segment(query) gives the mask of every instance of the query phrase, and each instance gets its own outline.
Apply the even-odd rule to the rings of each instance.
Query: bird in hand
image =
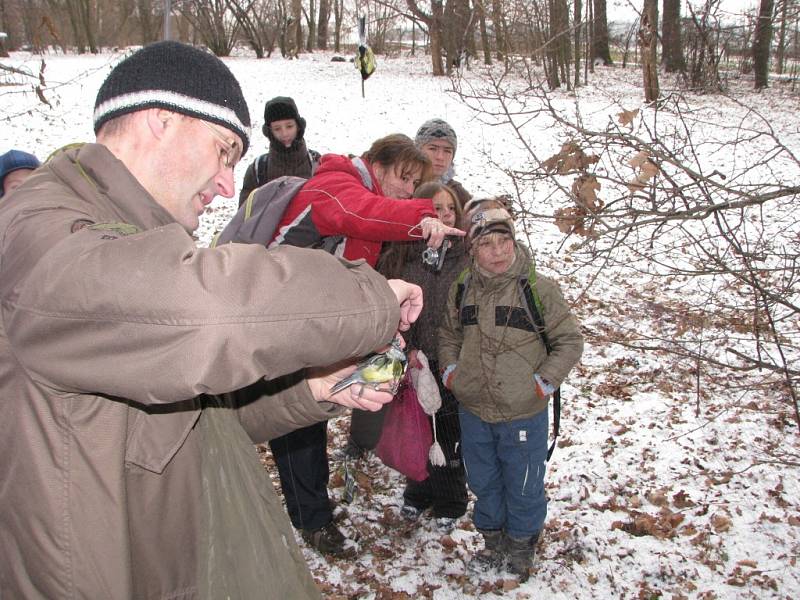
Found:
[[[385,352],[371,354],[358,363],[355,371],[350,375],[344,378],[331,387],[331,394],[334,394],[356,383],[376,389],[382,384],[391,383],[391,389],[394,394],[407,368],[407,358],[397,339],[392,342]]]

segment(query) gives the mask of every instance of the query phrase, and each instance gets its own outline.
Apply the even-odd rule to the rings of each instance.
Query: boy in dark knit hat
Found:
[[[0,156],[0,198],[19,187],[32,172],[40,166],[39,160],[33,154],[18,150],[11,150]]]
[[[454,173],[453,162],[458,143],[456,134],[451,125],[442,119],[436,118],[427,121],[420,126],[415,137],[415,144],[428,156],[432,163],[432,170],[434,178],[451,188],[456,192],[462,208],[471,197],[470,193],[466,191],[462,184],[454,179]]]
[[[556,283],[545,276],[531,276],[533,259],[527,249],[514,240],[514,224],[510,213],[496,203],[476,203],[476,208],[467,215],[467,241],[472,263],[451,287],[443,322],[440,328],[438,349],[443,383],[458,400],[463,459],[469,487],[476,496],[473,518],[476,529],[483,535],[485,546],[469,563],[472,569],[499,568],[506,566],[524,582],[528,578],[534,551],[548,512],[543,480],[548,450],[548,400],[580,358],[584,344],[580,330]],[[539,333],[522,285],[530,282],[544,318],[544,334]],[[553,351],[548,352],[545,336]]]
[[[331,385],[355,369],[315,369],[308,366],[353,361],[385,345],[420,314],[422,298],[418,287],[385,280],[365,265],[346,263],[325,253],[232,244],[216,249],[198,247],[191,235],[205,206],[217,195],[233,197],[233,168],[248,145],[249,113],[238,82],[219,57],[184,44],[162,41],[132,53],[113,68],[97,94],[94,116],[96,143],[73,144],[56,152],[0,205],[0,294],[4,321],[0,333],[0,587],[1,598],[250,598],[316,600],[320,597],[281,503],[252,445],[343,413],[339,405],[375,410],[393,398],[390,390],[359,386],[331,395]],[[288,380],[264,381],[291,374]]]
[[[320,155],[317,151],[307,149],[304,137],[307,122],[300,116],[294,100],[289,97],[278,96],[268,101],[265,106],[263,132],[270,142],[270,148],[268,152],[259,156],[248,168],[245,174],[242,189],[239,196],[239,205],[241,206],[253,190],[278,177],[288,175],[311,178],[319,163]]]

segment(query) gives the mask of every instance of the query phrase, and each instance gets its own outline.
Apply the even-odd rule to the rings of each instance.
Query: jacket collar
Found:
[[[55,174],[82,197],[92,197],[118,215],[120,221],[145,229],[167,225],[176,222],[171,214],[158,204],[121,161],[114,156],[104,145],[92,143],[67,146],[57,153],[48,164]]]

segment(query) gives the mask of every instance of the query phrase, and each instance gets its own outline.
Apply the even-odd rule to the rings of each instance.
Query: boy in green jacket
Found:
[[[463,455],[469,487],[476,496],[473,518],[476,529],[483,535],[485,546],[470,563],[471,568],[501,568],[506,565],[523,583],[528,578],[535,546],[544,524],[547,511],[544,478],[547,456],[548,400],[580,358],[584,342],[578,326],[555,281],[536,275],[529,251],[514,240],[514,223],[508,211],[497,203],[477,203],[467,215],[467,242],[472,260],[470,267],[452,286],[443,323],[439,331],[439,357],[444,385],[452,391],[459,403]],[[524,283],[531,282],[533,303],[544,321],[544,336],[537,330],[536,319],[523,292]]]

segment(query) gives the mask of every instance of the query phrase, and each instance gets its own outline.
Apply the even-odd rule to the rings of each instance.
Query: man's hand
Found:
[[[460,229],[446,226],[441,220],[431,217],[426,217],[420,222],[419,226],[422,231],[422,237],[427,240],[427,245],[432,248],[439,248],[442,244],[446,236],[459,236],[463,237],[466,233]]]
[[[307,369],[307,382],[314,398],[318,401],[329,401],[350,408],[357,408],[374,412],[379,410],[385,404],[391,401],[394,395],[391,389],[391,384],[382,385],[375,389],[369,386],[358,383],[352,385],[335,394],[331,395],[330,390],[337,382],[354,373],[358,359],[338,363],[325,367]]]
[[[419,286],[397,279],[392,279],[387,282],[394,292],[400,305],[400,320],[398,328],[401,332],[409,329],[411,324],[419,317],[423,306],[423,295],[422,290]]]

